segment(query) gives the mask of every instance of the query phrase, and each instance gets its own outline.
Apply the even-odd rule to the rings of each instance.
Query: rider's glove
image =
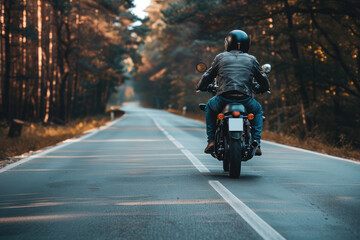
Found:
[[[211,93],[214,91],[214,85],[213,84],[209,84],[207,87],[207,91]]]
[[[255,94],[259,94],[260,92],[260,84],[259,84],[255,82],[254,84],[253,82],[253,91]]]
[[[256,94],[260,94],[265,93],[270,90],[268,89],[266,90],[261,88],[260,84],[259,84],[255,82],[254,84],[253,82],[253,92]]]

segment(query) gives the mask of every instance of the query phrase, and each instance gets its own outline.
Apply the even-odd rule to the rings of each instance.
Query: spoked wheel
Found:
[[[242,151],[241,146],[241,142],[240,140],[230,139],[228,152],[229,151],[228,157],[229,163],[229,174],[230,178],[239,178],[241,170],[241,165]]]

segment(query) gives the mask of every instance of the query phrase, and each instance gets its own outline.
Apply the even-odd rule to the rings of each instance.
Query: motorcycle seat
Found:
[[[243,114],[246,114],[246,110],[244,105],[240,103],[230,103],[226,105],[223,111],[224,114],[230,113],[236,111],[237,111]]]

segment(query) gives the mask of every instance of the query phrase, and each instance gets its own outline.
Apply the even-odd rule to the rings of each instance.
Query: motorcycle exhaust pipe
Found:
[[[251,150],[252,156],[254,156],[258,146],[259,146],[259,143],[257,141],[253,141],[253,143],[251,145]]]

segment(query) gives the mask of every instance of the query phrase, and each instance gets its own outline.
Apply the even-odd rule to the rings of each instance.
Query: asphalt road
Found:
[[[0,171],[0,239],[194,239],[360,239],[360,164],[263,142],[263,156],[254,158],[243,164],[240,180],[229,179],[222,169],[222,163],[202,152],[206,144],[204,124],[162,111],[142,108],[134,104],[124,106],[126,116],[99,130],[49,149],[17,166],[12,165]]]

